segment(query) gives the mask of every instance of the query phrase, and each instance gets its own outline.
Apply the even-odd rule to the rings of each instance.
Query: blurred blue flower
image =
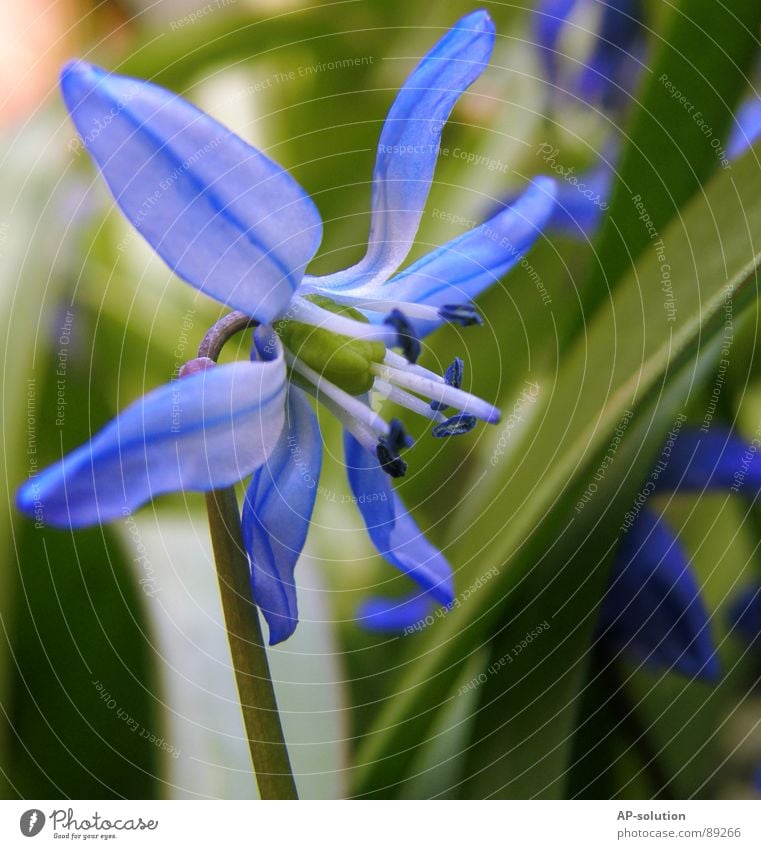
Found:
[[[657,668],[674,669],[688,676],[714,682],[719,676],[720,668],[710,631],[709,615],[700,596],[700,590],[680,542],[663,519],[645,506],[635,517],[618,550],[609,588],[602,605],[598,633],[613,646]],[[664,448],[653,491],[698,494],[713,491],[745,492],[754,498],[761,490],[761,466],[756,445],[747,443],[725,428],[714,425],[709,433],[687,427]],[[750,606],[743,616],[748,623],[751,617]],[[752,601],[758,613],[758,599]]]
[[[575,96],[589,104],[607,109],[618,109],[630,99],[637,78],[643,66],[642,61],[646,39],[644,0],[539,0],[533,15],[534,32],[547,79],[553,90],[553,101],[561,97]],[[563,43],[565,37],[583,31],[591,43],[584,60],[573,60],[565,54]],[[589,20],[594,16],[591,32]]]
[[[426,541],[390,485],[389,476],[403,475],[406,465],[398,454],[409,442],[399,422],[387,422],[370,407],[370,390],[432,420],[435,437],[467,432],[478,418],[495,423],[500,412],[460,388],[462,368],[451,368],[443,378],[415,364],[420,338],[449,320],[469,325],[479,319],[469,301],[509,270],[532,245],[552,211],[555,190],[551,180],[538,178],[511,207],[394,275],[414,241],[432,179],[442,128],[458,97],[481,73],[493,48],[494,27],[486,11],[477,11],[460,20],[421,61],[396,97],[382,129],[373,176],[371,225],[367,253],[355,266],[320,278],[304,274],[321,241],[322,223],[317,208],[293,178],[270,159],[180,97],[147,82],[114,75],[78,60],[64,67],[61,82],[64,99],[78,131],[122,211],[169,267],[194,287],[258,322],[250,361],[217,366],[209,360],[194,360],[177,379],[135,402],[87,443],[20,487],[17,500],[21,510],[43,522],[65,528],[82,527],[124,516],[161,492],[224,488],[252,474],[242,509],[243,534],[250,557],[252,594],[268,622],[271,644],[289,637],[298,622],[294,570],[314,508],[322,451],[319,428],[307,394],[318,398],[343,424],[348,480],[371,538],[381,555],[419,584],[437,602],[448,605],[453,596],[451,569],[442,554]],[[448,419],[441,411],[449,406],[460,412]],[[407,357],[386,349],[399,345]]]
[[[761,586],[755,585],[747,588],[734,599],[729,609],[729,621],[732,629],[746,641],[749,645],[755,643],[761,636]]]

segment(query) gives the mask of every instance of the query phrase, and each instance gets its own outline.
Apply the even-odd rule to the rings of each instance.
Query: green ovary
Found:
[[[360,340],[337,334],[329,330],[291,320],[285,319],[275,323],[274,328],[285,347],[301,361],[316,371],[324,378],[354,396],[362,395],[372,388],[374,377],[370,369],[372,364],[383,363],[386,351],[384,342]],[[307,298],[323,309],[364,323],[368,320],[357,310],[347,306],[336,304],[323,296],[311,295]],[[297,384],[302,382],[300,376],[294,373],[291,377]]]

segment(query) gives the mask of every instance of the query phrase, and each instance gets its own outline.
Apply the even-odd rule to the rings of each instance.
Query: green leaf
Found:
[[[623,509],[635,493],[673,415],[688,401],[692,383],[718,353],[726,305],[732,305],[736,317],[756,297],[756,270],[761,260],[761,175],[752,151],[729,170],[721,172],[663,236],[672,269],[674,310],[664,309],[659,252],[648,251],[591,323],[585,336],[557,363],[557,373],[539,381],[542,389],[536,429],[485,461],[478,485],[459,508],[460,537],[448,552],[457,567],[457,589],[469,597],[415,646],[417,656],[400,663],[404,677],[387,676],[385,707],[357,755],[356,792],[374,793],[400,782],[437,709],[452,697],[450,690],[456,671],[473,650],[502,629],[507,645],[516,645],[537,623],[554,614],[556,623],[543,635],[540,649],[515,682],[511,707],[517,741],[534,728],[532,762],[546,769],[512,788],[515,795],[557,795],[568,755],[565,749],[593,616],[606,573],[603,556],[612,549]],[[607,472],[599,493],[578,514],[573,507],[591,480],[627,410],[636,411],[614,469]],[[546,711],[563,705],[566,719],[545,728]],[[573,555],[580,543],[589,541],[594,558]],[[553,585],[563,598],[563,608],[554,607]]]
[[[659,233],[713,172],[727,165],[724,146],[733,122],[733,110],[748,84],[748,73],[758,48],[758,34],[761,23],[761,5],[755,0],[738,0],[729,7],[720,0],[681,0],[674,5],[662,37],[657,40],[654,61],[647,71],[627,130],[627,143],[616,177],[607,216],[599,239],[598,256],[587,290],[587,304],[590,312],[631,266],[650,241],[656,241]]]
[[[10,695],[4,701],[10,744],[2,759],[4,772],[11,777],[13,793],[25,798],[149,798],[159,796],[158,775],[170,745],[165,741],[155,671],[146,623],[146,596],[138,588],[138,574],[143,578],[145,566],[138,552],[130,561],[111,526],[68,533],[36,525],[35,520],[16,517],[8,568],[15,605],[5,620],[13,663],[9,680]],[[111,378],[114,358],[105,354],[120,337],[112,332],[98,339],[83,310],[65,308],[45,341],[54,344],[53,351],[38,347],[36,368],[28,372],[25,417],[28,432],[21,455],[34,473],[90,437],[93,422],[100,424],[114,414],[103,391],[91,391]]]

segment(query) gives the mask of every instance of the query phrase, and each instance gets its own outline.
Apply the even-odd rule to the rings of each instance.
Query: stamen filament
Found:
[[[281,321],[292,320],[329,330],[342,336],[370,341],[381,341],[388,345],[395,345],[397,341],[397,334],[394,329],[386,325],[361,322],[346,316],[331,312],[302,297],[294,297],[288,311]]]
[[[370,312],[387,313],[395,309],[401,310],[406,317],[437,322],[441,317],[438,307],[421,304],[377,298],[365,298],[331,291],[330,298],[335,302]]]
[[[492,424],[500,420],[500,410],[469,393],[457,388],[410,371],[395,368],[385,364],[372,364],[370,368],[375,375],[383,379],[457,409],[464,413],[469,413]]]
[[[373,432],[379,435],[388,435],[389,427],[386,421],[358,398],[349,394],[323,377],[317,372],[296,357],[289,351],[285,349],[285,361],[295,371],[313,384],[318,392],[331,399],[354,418],[361,422]]]
[[[446,416],[431,409],[430,405],[403,389],[393,385],[387,381],[377,377],[373,389],[378,392],[384,397],[424,417],[440,423],[446,422]]]

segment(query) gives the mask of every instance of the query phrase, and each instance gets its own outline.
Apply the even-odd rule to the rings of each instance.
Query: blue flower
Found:
[[[720,669],[711,633],[709,614],[700,596],[700,589],[681,544],[664,519],[645,506],[631,518],[631,526],[623,538],[617,554],[608,590],[601,608],[598,634],[612,645],[657,668],[674,669],[688,676],[714,682],[719,676]],[[667,442],[656,470],[651,477],[653,493],[663,492],[700,494],[712,491],[729,491],[755,497],[761,490],[761,466],[756,449],[725,428],[714,425],[708,434],[688,427]],[[756,596],[737,615],[749,628],[753,610],[759,612]]]
[[[547,79],[553,89],[553,98],[556,102],[559,96],[575,95],[590,104],[608,109],[622,107],[631,95],[632,85],[642,67],[641,59],[646,41],[644,0],[539,0],[533,15],[534,32]],[[582,61],[573,61],[565,55],[563,41],[572,31],[587,31],[587,20],[592,14],[597,16],[591,48]]]
[[[469,325],[479,319],[470,301],[510,269],[531,246],[554,208],[554,183],[539,177],[511,207],[396,274],[412,245],[431,184],[442,127],[459,96],[482,72],[493,47],[494,26],[483,10],[461,19],[425,56],[396,97],[382,130],[373,175],[371,224],[367,253],[354,267],[319,278],[304,272],[321,242],[322,224],[317,208],[293,178],[271,160],[180,97],[150,83],[114,75],[78,60],[64,67],[61,80],[63,97],[78,131],[122,211],[168,266],[192,286],[251,318],[256,326],[250,361],[220,365],[201,359],[188,364],[178,379],[140,398],[84,445],[23,485],[16,498],[21,511],[52,525],[71,529],[114,520],[165,491],[224,488],[251,475],[242,510],[243,535],[250,556],[252,593],[268,623],[271,644],[288,638],[298,623],[294,568],[305,541],[316,495],[323,449],[310,394],[342,422],[349,482],[371,538],[382,557],[413,579],[437,603],[449,604],[453,597],[452,572],[443,554],[426,541],[390,485],[389,477],[403,475],[406,465],[400,454],[409,442],[399,422],[388,422],[370,406],[372,391],[432,420],[434,437],[470,431],[478,419],[495,423],[500,412],[461,388],[462,369],[453,365],[443,378],[415,364],[420,338],[449,320]],[[405,357],[388,349],[400,346]]]

